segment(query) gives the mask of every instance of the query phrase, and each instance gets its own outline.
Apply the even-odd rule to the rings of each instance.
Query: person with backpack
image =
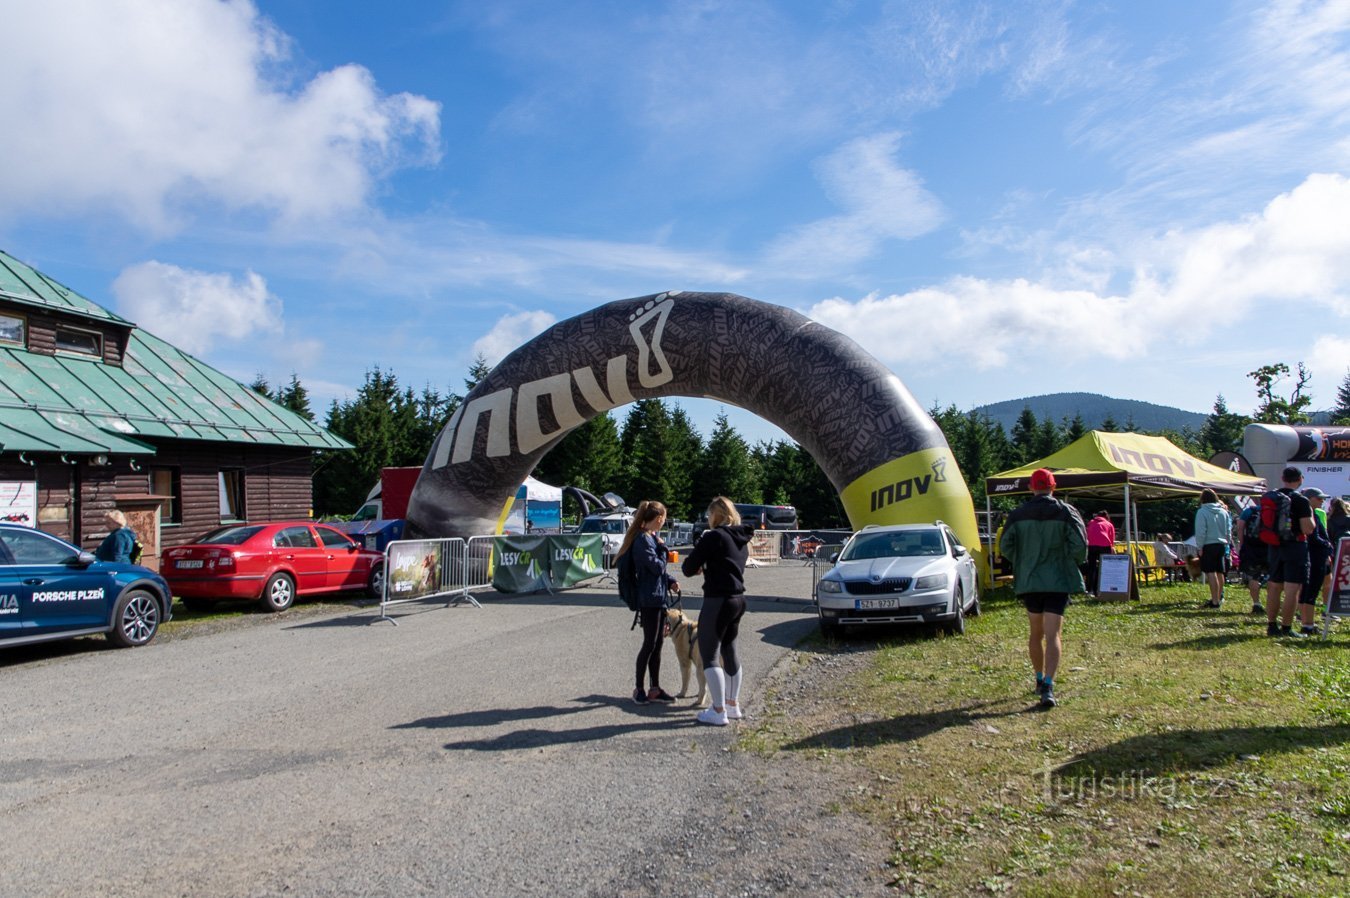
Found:
[[[704,598],[698,621],[698,641],[711,705],[696,716],[697,723],[715,726],[727,726],[728,720],[743,718],[739,700],[742,672],[736,649],[739,624],[746,610],[744,572],[754,528],[741,522],[741,517],[734,504],[727,497],[717,496],[710,503],[707,514],[708,526],[682,564],[683,574],[691,577],[702,573],[704,578]]]
[[[1302,634],[1312,636],[1316,634],[1315,613],[1319,596],[1329,575],[1329,565],[1332,555],[1333,546],[1328,533],[1326,513],[1321,509],[1327,495],[1316,487],[1305,487],[1301,493],[1310,503],[1315,528],[1308,536],[1309,560],[1309,576],[1299,595],[1299,608]]]
[[[1302,471],[1290,465],[1282,471],[1280,488],[1263,494],[1260,505],[1260,539],[1268,548],[1269,579],[1266,598],[1267,636],[1275,637],[1305,638],[1305,634],[1292,632],[1292,618],[1302,590],[1310,575],[1308,537],[1315,529],[1309,500],[1298,492],[1303,480]]]
[[[616,563],[621,592],[629,591],[643,632],[643,641],[636,660],[635,675],[636,685],[632,696],[635,703],[642,704],[651,702],[672,703],[676,700],[659,685],[662,650],[664,641],[665,610],[669,606],[671,595],[680,595],[679,582],[667,572],[667,548],[658,535],[666,519],[666,508],[661,502],[644,500],[638,507],[619,550]],[[649,675],[650,687],[643,685]]]
[[[1080,515],[1074,507],[1053,497],[1055,478],[1050,470],[1041,467],[1033,472],[1030,479],[1031,498],[1010,513],[1002,535],[1001,552],[1011,561],[1014,572],[1014,591],[1025,606],[1029,622],[1028,652],[1036,675],[1036,686],[1042,708],[1053,708],[1057,702],[1053,689],[1053,681],[1062,653],[1062,624],[1071,593],[1084,593],[1085,586],[1080,567],[1087,557],[1086,530]]]
[[[1251,602],[1251,615],[1264,614],[1265,608],[1261,598],[1262,590],[1268,580],[1268,548],[1259,538],[1260,526],[1260,499],[1242,508],[1234,534],[1238,541],[1238,570],[1249,591]]]
[[[1197,510],[1195,518],[1195,542],[1200,552],[1200,569],[1209,587],[1210,599],[1205,607],[1219,609],[1222,603],[1224,578],[1228,568],[1227,563],[1232,526],[1231,517],[1213,489],[1206,488],[1200,493],[1201,504]]]
[[[119,508],[105,512],[104,521],[111,530],[95,551],[95,557],[101,561],[133,564],[132,554],[137,542],[136,534],[127,524],[126,516]]]

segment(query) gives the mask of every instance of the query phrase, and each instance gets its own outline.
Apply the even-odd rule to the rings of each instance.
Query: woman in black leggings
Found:
[[[708,725],[725,726],[729,720],[743,717],[739,702],[741,669],[735,646],[740,621],[746,609],[744,597],[744,569],[754,528],[742,524],[739,514],[729,499],[720,496],[713,499],[708,509],[709,526],[683,564],[683,573],[692,577],[702,572],[704,579],[704,599],[699,615],[698,642],[711,702],[711,706],[698,714],[697,722]],[[716,666],[720,655],[721,667]]]
[[[678,581],[666,571],[667,549],[658,534],[666,519],[666,509],[661,502],[645,501],[638,506],[616,558],[621,558],[627,553],[632,552],[630,560],[635,571],[639,618],[643,631],[643,642],[636,660],[636,686],[632,699],[640,705],[652,701],[672,704],[676,699],[659,686],[662,647],[664,639],[665,611],[669,604],[669,596],[680,592]],[[645,688],[644,681],[650,676],[650,688]]]

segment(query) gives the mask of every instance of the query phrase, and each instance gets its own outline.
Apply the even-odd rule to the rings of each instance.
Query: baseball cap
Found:
[[[1326,494],[1315,486],[1310,486],[1304,488],[1301,492],[1306,498],[1325,498],[1327,494]]]
[[[1053,490],[1056,485],[1053,473],[1049,469],[1041,468],[1033,472],[1030,479],[1030,488],[1034,491],[1038,491]]]

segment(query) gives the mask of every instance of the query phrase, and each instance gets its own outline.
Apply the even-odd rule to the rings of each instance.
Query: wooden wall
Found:
[[[116,457],[106,466],[89,465],[85,456],[76,457],[77,464],[61,464],[44,455],[35,467],[19,462],[15,453],[0,454],[0,480],[35,480],[38,485],[38,528],[93,550],[108,533],[103,516],[110,509],[135,504],[135,497],[150,495],[150,468],[175,468],[179,475],[182,503],[181,522],[171,524],[166,513],[161,522],[159,548],[182,545],[221,524],[218,474],[223,469],[243,470],[246,519],[256,521],[310,517],[312,501],[312,457],[309,449],[228,444],[164,441],[158,446],[156,456],[138,458],[136,471],[127,457]]]

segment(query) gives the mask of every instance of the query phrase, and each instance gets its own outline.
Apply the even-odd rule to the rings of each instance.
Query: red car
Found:
[[[329,526],[306,521],[229,525],[208,533],[191,544],[170,549],[164,553],[161,574],[188,609],[203,610],[217,600],[257,599],[265,610],[275,612],[287,609],[298,595],[310,595],[363,589],[372,597],[381,597],[384,585],[383,553],[364,548],[345,534]]]

